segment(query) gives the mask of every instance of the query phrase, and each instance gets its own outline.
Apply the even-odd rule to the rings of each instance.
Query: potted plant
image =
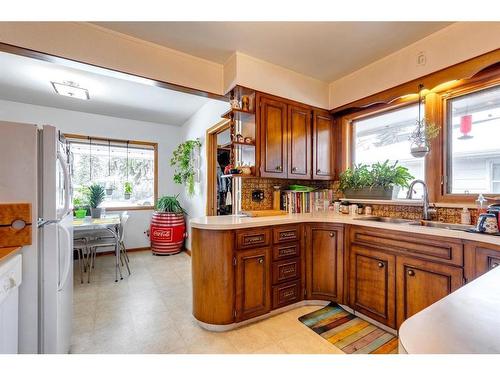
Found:
[[[360,164],[348,169],[340,175],[340,183],[339,188],[347,198],[360,199],[392,199],[396,197],[400,187],[409,187],[409,183],[414,177],[409,173],[407,168],[399,165],[397,161],[393,164],[389,164],[388,159],[383,163],[376,162],[370,166],[364,164]]]
[[[168,255],[175,254],[181,251],[183,246],[184,240],[186,236],[186,228],[184,215],[187,213],[182,207],[178,200],[178,195],[174,196],[163,196],[157,201],[152,218],[150,229],[151,247],[153,254],[158,255]]]
[[[91,218],[100,218],[102,213],[102,208],[99,207],[104,200],[105,196],[105,189],[101,185],[97,184],[92,184],[88,189],[88,201],[90,206],[91,214]]]
[[[106,195],[108,195],[108,196],[112,195],[115,188],[115,185],[112,183],[111,183],[106,186]]]
[[[189,196],[193,196],[195,191],[195,177],[198,172],[196,162],[198,158],[196,154],[197,150],[201,147],[201,142],[197,139],[195,140],[189,140],[178,145],[178,146],[174,151],[169,164],[175,168],[173,179],[174,183],[185,185]]]
[[[132,187],[131,183],[127,181],[124,185],[124,198],[128,200],[129,199],[130,199],[132,192]]]
[[[75,197],[73,200],[73,204],[75,216],[77,218],[85,218],[85,217],[87,213],[87,209],[85,208],[85,204],[83,203],[83,199],[78,197]]]

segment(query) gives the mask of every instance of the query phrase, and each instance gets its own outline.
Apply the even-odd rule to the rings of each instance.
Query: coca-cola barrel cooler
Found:
[[[156,255],[169,255],[179,253],[182,249],[186,235],[186,229],[184,215],[180,214],[160,212],[154,212],[152,218],[150,229],[151,251]]]

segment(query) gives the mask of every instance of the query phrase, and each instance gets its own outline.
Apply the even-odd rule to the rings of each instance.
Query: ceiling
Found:
[[[82,70],[16,55],[0,52],[0,65],[2,73],[0,77],[0,99],[90,113],[150,122],[180,126],[210,99],[154,86],[147,80],[122,74],[123,79],[114,77],[114,72],[99,69],[100,73],[95,73],[96,68],[82,66]],[[89,90],[90,100],[83,100],[57,95],[50,82],[76,81],[81,87]]]
[[[295,71],[327,82],[331,82],[379,59],[449,25],[449,22],[96,22],[100,26],[222,64],[236,51],[288,68]]]

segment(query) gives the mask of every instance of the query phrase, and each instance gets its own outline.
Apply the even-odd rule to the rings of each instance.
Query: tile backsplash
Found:
[[[242,210],[269,210],[273,208],[272,198],[273,186],[280,186],[282,191],[292,184],[297,184],[315,187],[316,188],[330,188],[337,192],[338,182],[330,181],[317,181],[289,180],[266,178],[244,178],[242,184]],[[416,220],[422,218],[422,208],[418,206],[407,206],[398,204],[391,205],[389,201],[383,204],[370,204],[372,207],[372,214],[376,216],[393,217]],[[437,207],[432,220],[450,223],[460,223],[461,215],[461,208],[453,208]],[[256,202],[252,201],[252,190],[260,190],[264,191],[264,199],[260,202]],[[471,216],[471,224],[477,223],[478,209],[469,209]],[[342,195],[336,192],[335,197]]]

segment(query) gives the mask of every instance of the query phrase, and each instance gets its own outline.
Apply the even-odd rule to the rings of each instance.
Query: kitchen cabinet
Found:
[[[260,177],[287,178],[287,104],[269,97],[258,95],[260,113],[259,120],[259,124],[260,142],[258,146],[260,150]]]
[[[256,249],[242,250],[236,251],[235,259],[236,267],[235,278],[236,276],[236,320],[239,321],[251,318],[269,312],[271,308],[271,248],[258,248]]]
[[[466,263],[465,267],[467,273],[466,277],[468,281],[480,276],[494,268],[498,267],[500,264],[500,246],[486,243],[466,242],[465,247],[465,253],[466,255],[465,259]]]
[[[312,177],[315,180],[333,180],[335,177],[335,159],[334,161],[335,149],[334,123],[330,114],[326,111],[315,110],[313,113],[313,140],[312,155],[313,163],[312,168],[313,172]]]
[[[318,299],[342,302],[343,296],[343,227],[329,224],[309,224],[306,228],[306,295],[307,299]]]
[[[396,310],[395,301],[395,256],[368,246],[362,246],[353,244],[350,249],[351,253],[350,258],[350,291],[349,298],[351,307],[356,310],[392,328],[396,328],[395,315]]]
[[[397,318],[398,328],[403,322],[403,321],[451,293],[463,285],[463,272],[462,268],[436,263],[426,261],[404,256],[398,256],[396,262]]]
[[[288,178],[310,180],[311,178],[311,158],[312,154],[311,149],[311,110],[309,107],[294,105],[288,105],[288,126],[287,159],[288,159],[287,172]]]

